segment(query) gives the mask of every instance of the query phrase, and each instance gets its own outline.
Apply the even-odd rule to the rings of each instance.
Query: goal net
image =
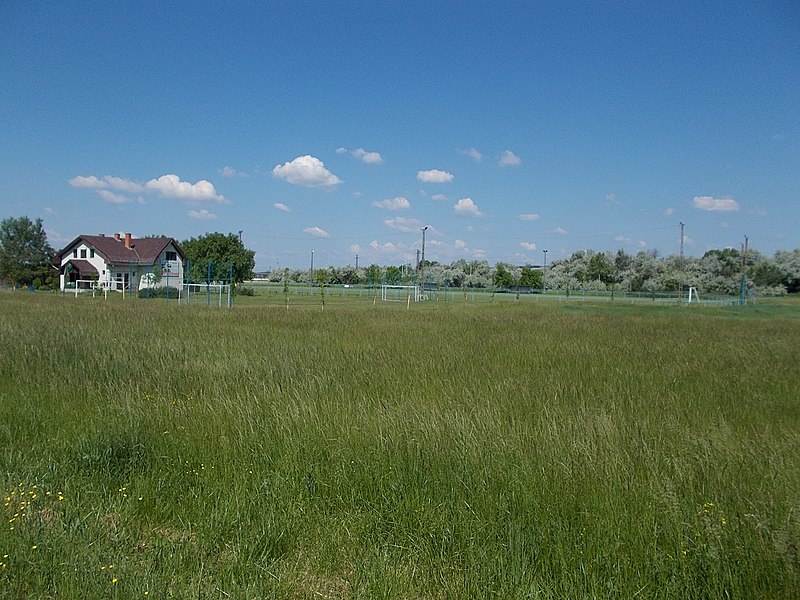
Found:
[[[407,302],[409,298],[415,302],[425,299],[420,292],[419,286],[387,285],[381,285],[381,299],[384,301]]]
[[[183,289],[183,300],[188,304],[205,304],[209,306],[214,305],[221,307],[225,306],[230,308],[231,304],[231,287],[229,284],[207,283],[198,284],[192,283],[185,283]]]

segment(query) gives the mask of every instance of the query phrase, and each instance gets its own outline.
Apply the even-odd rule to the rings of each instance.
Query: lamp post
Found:
[[[543,294],[547,293],[546,292],[546,281],[547,259],[547,254],[548,250],[544,248],[543,252],[544,256],[543,281]]]
[[[421,283],[422,287],[422,291],[424,294],[424,282],[425,284],[424,275],[425,251],[425,233],[429,226],[425,226],[421,228],[422,234],[422,249],[420,267]]]

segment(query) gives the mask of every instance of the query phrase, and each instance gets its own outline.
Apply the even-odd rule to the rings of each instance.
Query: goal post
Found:
[[[384,284],[381,287],[381,297],[382,301],[393,302],[406,302],[410,299],[416,302],[424,299],[424,297],[420,292],[419,286],[390,285]]]
[[[195,303],[204,303],[209,306],[216,304],[219,308],[223,307],[223,301],[226,308],[231,308],[231,288],[230,284],[213,283],[186,283],[183,285],[184,299],[186,304]]]

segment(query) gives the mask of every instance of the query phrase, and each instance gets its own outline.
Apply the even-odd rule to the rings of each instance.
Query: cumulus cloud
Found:
[[[447,196],[443,194],[438,194],[438,193],[431,196],[431,200],[438,201],[443,201],[447,200]]]
[[[381,156],[378,152],[371,151],[367,151],[362,148],[358,148],[352,152],[352,154],[366,164],[380,164],[384,161]]]
[[[519,244],[522,248],[531,251],[536,250],[537,248],[536,244],[531,242],[523,242]]]
[[[419,231],[422,225],[421,220],[414,218],[394,217],[396,218],[385,219],[384,224],[392,229],[394,229],[403,232]]]
[[[455,242],[455,248],[460,250],[464,249],[468,246],[467,245],[465,241],[460,239],[456,239]]]
[[[473,147],[472,147],[462,153],[478,162],[482,161],[483,157],[482,153]]]
[[[291,212],[291,210],[286,204],[279,202],[277,202],[273,204],[274,208],[283,212]]]
[[[463,216],[470,216],[479,217],[483,215],[474,201],[470,198],[461,198],[457,202],[453,207],[456,214]]]
[[[454,180],[454,176],[448,172],[436,169],[429,170],[422,170],[417,172],[417,180],[427,183],[446,183]]]
[[[525,214],[520,214],[518,218],[521,220],[526,221],[535,221],[539,219],[540,215],[536,213],[523,213]]]
[[[565,235],[568,233],[567,230],[561,227],[556,227],[551,231],[554,233],[561,235]]]
[[[228,177],[228,178],[237,176],[242,177],[247,177],[247,174],[229,166],[226,166],[221,169],[220,174],[224,177]]]
[[[213,184],[206,180],[200,180],[193,184],[187,181],[181,181],[177,175],[173,174],[167,174],[156,179],[152,179],[145,184],[145,189],[157,193],[165,198],[177,199],[188,202],[205,202],[210,201],[222,203],[227,201],[224,196],[218,194]]]
[[[303,155],[281,165],[276,165],[272,172],[275,177],[283,179],[292,184],[315,188],[331,188],[341,183],[343,181],[326,169],[322,161],[315,157],[310,155]]]
[[[710,196],[695,196],[693,199],[693,203],[694,207],[704,211],[717,212],[735,212],[740,209],[739,205],[733,198],[717,198]]]
[[[395,244],[391,242],[380,243],[376,240],[372,240],[369,244],[370,249],[376,252],[383,254],[394,254],[404,249],[404,247]]]
[[[501,167],[512,166],[517,166],[521,164],[521,160],[515,153],[510,150],[505,150],[500,156],[498,162]]]
[[[404,197],[394,197],[396,198],[386,199],[379,201],[374,201],[371,205],[375,207],[393,211],[407,210],[411,208],[410,202]]]
[[[212,220],[217,218],[217,215],[211,212],[206,209],[202,209],[198,210],[191,210],[187,213],[190,218],[198,220]]]
[[[111,191],[107,189],[98,189],[95,190],[100,197],[107,202],[115,204],[119,204],[126,203],[132,201],[132,199],[128,197]]]
[[[330,236],[328,232],[318,227],[314,226],[312,227],[307,227],[303,229],[304,232],[311,235],[315,237],[325,238],[329,238]]]
[[[96,189],[113,189],[125,192],[140,192],[144,191],[144,186],[132,180],[108,175],[99,178],[93,175],[88,176],[77,176],[67,181],[70,185],[74,187]]]

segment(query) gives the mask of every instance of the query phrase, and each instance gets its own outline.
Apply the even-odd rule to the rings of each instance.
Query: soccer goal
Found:
[[[188,304],[192,303],[197,304],[204,303],[209,306],[215,304],[221,308],[224,301],[227,308],[231,308],[231,288],[230,284],[207,283],[194,284],[196,283],[186,283],[183,287],[184,302]]]
[[[691,287],[689,288],[688,297],[688,303],[691,304],[693,300],[693,297],[695,302],[699,302],[699,295],[696,287]]]
[[[423,295],[420,292],[419,286],[387,285],[381,285],[381,297],[382,301],[399,302],[406,302],[410,299],[416,302],[424,299]]]

